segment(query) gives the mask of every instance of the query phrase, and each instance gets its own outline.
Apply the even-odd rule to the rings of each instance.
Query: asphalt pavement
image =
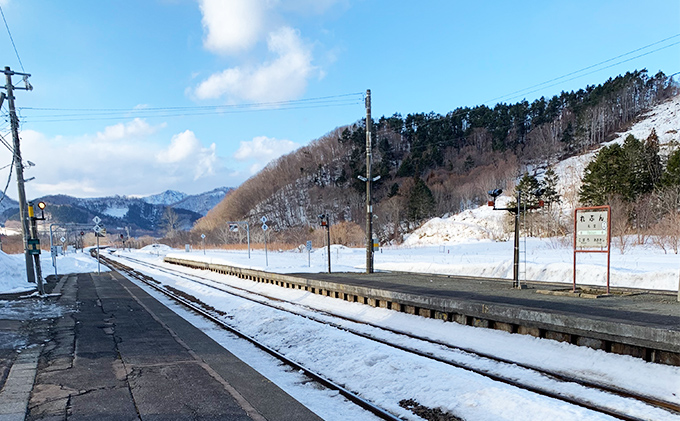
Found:
[[[291,421],[321,419],[274,384],[237,358],[202,332],[116,272],[107,272],[100,274],[64,275],[58,284],[47,283],[54,296],[46,299],[34,298],[5,300],[19,306],[35,306],[36,301],[49,302],[51,311],[56,306],[62,311],[59,316],[21,320],[0,320],[0,421],[29,420],[273,420]]]

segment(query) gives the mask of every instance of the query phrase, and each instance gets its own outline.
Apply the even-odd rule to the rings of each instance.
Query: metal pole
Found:
[[[573,257],[573,283],[572,292],[575,293],[576,291],[576,262],[577,254],[576,250],[577,244],[576,240],[577,234],[577,222],[578,210],[574,209],[574,227],[573,231],[574,235],[573,242],[573,250],[574,248]]]
[[[267,234],[265,229],[264,234],[264,244],[265,250],[266,266],[268,266],[268,260],[267,243]]]
[[[45,293],[41,270],[40,261],[40,254],[33,254],[34,262],[34,267],[36,272],[36,276],[38,287],[38,291],[40,295],[44,295]],[[37,224],[37,220],[34,213],[35,211],[32,203],[29,203],[28,206],[30,222],[31,222],[31,236],[34,240],[38,238]]]
[[[372,184],[371,163],[372,159],[371,136],[371,127],[372,123],[371,114],[371,92],[369,88],[366,92],[366,100],[365,104],[366,108],[366,190],[366,204],[367,208],[366,233],[367,242],[366,247],[366,273],[373,273],[373,258],[372,235],[372,211],[371,194]],[[330,271],[330,255],[329,257],[329,273]]]
[[[328,219],[327,218],[327,223],[326,227],[327,231],[327,245],[328,265],[328,272],[330,275],[331,271],[331,256],[330,235],[330,223]]]
[[[513,281],[513,288],[520,288],[519,277],[519,250],[520,216],[520,205],[521,193],[518,189],[517,196],[517,207],[515,217],[514,249]]]
[[[249,228],[249,224],[250,223],[246,222],[247,235],[248,251],[248,256],[249,260],[251,256],[250,243],[250,237]]]
[[[52,260],[53,265],[55,273],[55,281],[58,281],[57,266],[56,260],[56,256],[54,252],[53,239],[53,233],[52,228],[54,224],[50,224],[50,249]]]
[[[14,74],[7,65],[5,68],[7,97],[9,106],[9,111],[11,130],[13,139],[14,159],[18,190],[19,208],[20,217],[22,224],[22,230],[24,245],[24,252],[26,264],[26,269],[28,282],[35,283],[35,277],[33,261],[28,249],[29,229],[29,222],[27,216],[27,207],[23,173],[23,167],[20,149],[20,143],[18,131],[18,119],[16,115],[13,92],[13,88],[11,77]]]
[[[97,254],[98,270],[98,274],[100,274],[100,248],[99,233],[95,232],[95,235],[97,239]]]

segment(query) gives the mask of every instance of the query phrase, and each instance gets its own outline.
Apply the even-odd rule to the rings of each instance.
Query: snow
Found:
[[[466,237],[468,232],[494,233],[501,230],[483,217],[489,215],[494,218],[505,213],[483,207],[467,211],[465,215],[434,219],[412,233],[402,246],[383,247],[373,255],[375,270],[391,270],[438,274],[491,277],[513,279],[513,241],[474,240]],[[615,287],[677,291],[680,274],[680,255],[664,254],[661,249],[648,245],[629,245],[624,254],[613,244],[611,252],[610,286]],[[314,249],[308,259],[307,251],[276,251],[252,250],[250,260],[246,250],[236,251],[212,250],[188,252],[173,250],[166,255],[173,257],[283,273],[308,272],[323,272],[327,270],[327,248]],[[520,240],[520,264],[521,280],[527,280],[569,284],[573,282],[573,251],[571,238],[528,238]],[[578,285],[605,286],[607,269],[606,253],[580,253],[577,257],[577,281]],[[331,249],[331,269],[337,272],[365,271],[365,250],[333,245]]]
[[[25,262],[25,258],[23,254],[8,255],[0,250],[0,294],[18,293],[35,291],[37,286],[27,281]],[[97,271],[97,262],[90,257],[87,253],[78,252],[58,256],[56,260],[57,272],[59,275],[73,273],[88,273]],[[54,268],[50,254],[43,252],[40,256],[41,267],[43,276],[48,276],[54,274]],[[110,270],[105,266],[101,266],[100,271],[106,271]]]
[[[448,411],[464,419],[487,420],[572,420],[605,420],[610,418],[511,387],[463,370],[420,358],[306,319],[259,305],[124,259],[125,263],[165,284],[188,292],[202,301],[229,314],[225,318],[229,324],[284,354],[405,419],[419,419],[398,405],[401,399],[414,399],[423,405]],[[321,317],[304,308],[311,308],[360,320],[490,354],[643,393],[673,402],[680,402],[680,368],[649,363],[635,358],[533,337],[445,322],[339,300],[300,290],[282,288],[223,275],[164,264],[161,257],[147,253],[118,251],[116,255],[145,260],[208,279],[223,287],[230,285],[290,302],[284,306],[314,317]],[[329,411],[331,396],[321,396],[318,391],[311,391],[296,374],[276,369],[277,363],[248,346],[242,344],[173,304],[166,303],[175,311],[197,325],[236,355],[325,419],[330,420],[349,419],[340,411]],[[402,338],[399,343],[442,357],[476,365],[485,371],[498,372],[544,388],[559,387],[559,393],[576,396],[586,396],[613,409],[624,410],[641,419],[678,420],[677,416],[603,393],[594,393],[573,385],[558,386],[550,379],[529,374],[514,367],[501,368],[492,363],[477,361],[472,357],[425,343]],[[276,272],[302,271],[307,263],[307,253],[291,252],[269,252],[267,269]],[[224,260],[247,262],[247,253],[237,252],[208,251],[195,253],[172,253],[172,255],[209,261]],[[364,250],[333,246],[332,253],[336,253],[338,270],[348,268],[347,263],[365,258]],[[427,260],[426,253],[444,255],[437,246],[404,249],[420,260]],[[250,267],[264,269],[265,259],[263,250],[252,251]],[[325,259],[321,250],[314,250],[311,270],[323,269]],[[376,329],[344,321],[344,327],[377,335]],[[392,334],[379,334],[394,342]],[[350,419],[374,419],[356,415]],[[508,244],[481,241],[477,244]]]
[[[113,217],[119,218],[123,218],[127,214],[129,209],[128,207],[124,207],[118,208],[111,207],[102,212],[104,213],[103,214]]]

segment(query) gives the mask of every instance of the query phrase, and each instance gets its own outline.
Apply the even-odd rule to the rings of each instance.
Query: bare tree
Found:
[[[171,239],[175,237],[179,228],[179,217],[175,210],[169,206],[166,207],[162,217],[163,225],[166,233],[166,237]]]

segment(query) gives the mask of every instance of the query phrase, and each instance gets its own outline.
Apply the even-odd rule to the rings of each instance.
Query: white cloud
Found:
[[[226,96],[233,100],[262,101],[278,101],[296,98],[303,94],[309,78],[314,75],[319,73],[312,64],[312,57],[311,48],[303,43],[297,30],[289,27],[283,27],[274,32],[270,33],[267,42],[269,51],[276,55],[276,59],[254,68],[234,67],[212,75],[198,86],[195,91],[195,95],[200,99],[213,99]]]
[[[33,181],[26,184],[27,196],[32,198],[50,194],[66,194],[81,197],[104,196],[117,194],[132,195],[157,193],[170,188],[192,193],[202,192],[223,185],[236,185],[242,180],[229,177],[229,170],[223,166],[214,143],[207,147],[189,130],[177,134],[162,142],[158,142],[158,135],[148,136],[148,131],[139,130],[136,137],[120,136],[115,142],[102,142],[99,138],[114,139],[120,132],[104,129],[99,134],[74,137],[49,137],[31,130],[22,131],[22,157],[35,163],[36,167],[26,168],[25,177],[36,177]],[[121,125],[126,128],[143,126],[133,122]],[[0,158],[6,162],[7,157],[1,154]]]
[[[157,126],[150,126],[144,119],[136,118],[128,123],[119,123],[115,125],[105,127],[104,132],[97,132],[97,140],[102,141],[109,141],[127,138],[142,137],[151,135],[167,125],[164,123]]]
[[[174,173],[186,171],[193,173],[193,181],[208,176],[215,175],[215,170],[219,160],[216,153],[216,146],[214,143],[208,148],[203,147],[201,143],[192,131],[187,130],[172,137],[170,145],[156,154],[157,162],[161,164],[173,164],[176,169],[172,171]]]
[[[264,25],[265,11],[267,4],[266,0],[200,0],[199,5],[203,16],[202,23],[205,32],[204,47],[210,51],[219,54],[231,54],[247,50],[253,46],[259,40]]]
[[[250,141],[242,141],[239,148],[234,154],[234,158],[240,161],[256,161],[250,167],[250,173],[253,174],[264,168],[265,165],[271,161],[300,147],[300,145],[289,140],[281,140],[264,136],[259,136]]]
[[[171,143],[167,149],[162,150],[156,155],[159,162],[164,163],[175,163],[183,161],[194,155],[196,151],[200,149],[200,143],[193,132],[187,129],[185,132],[172,136]]]

